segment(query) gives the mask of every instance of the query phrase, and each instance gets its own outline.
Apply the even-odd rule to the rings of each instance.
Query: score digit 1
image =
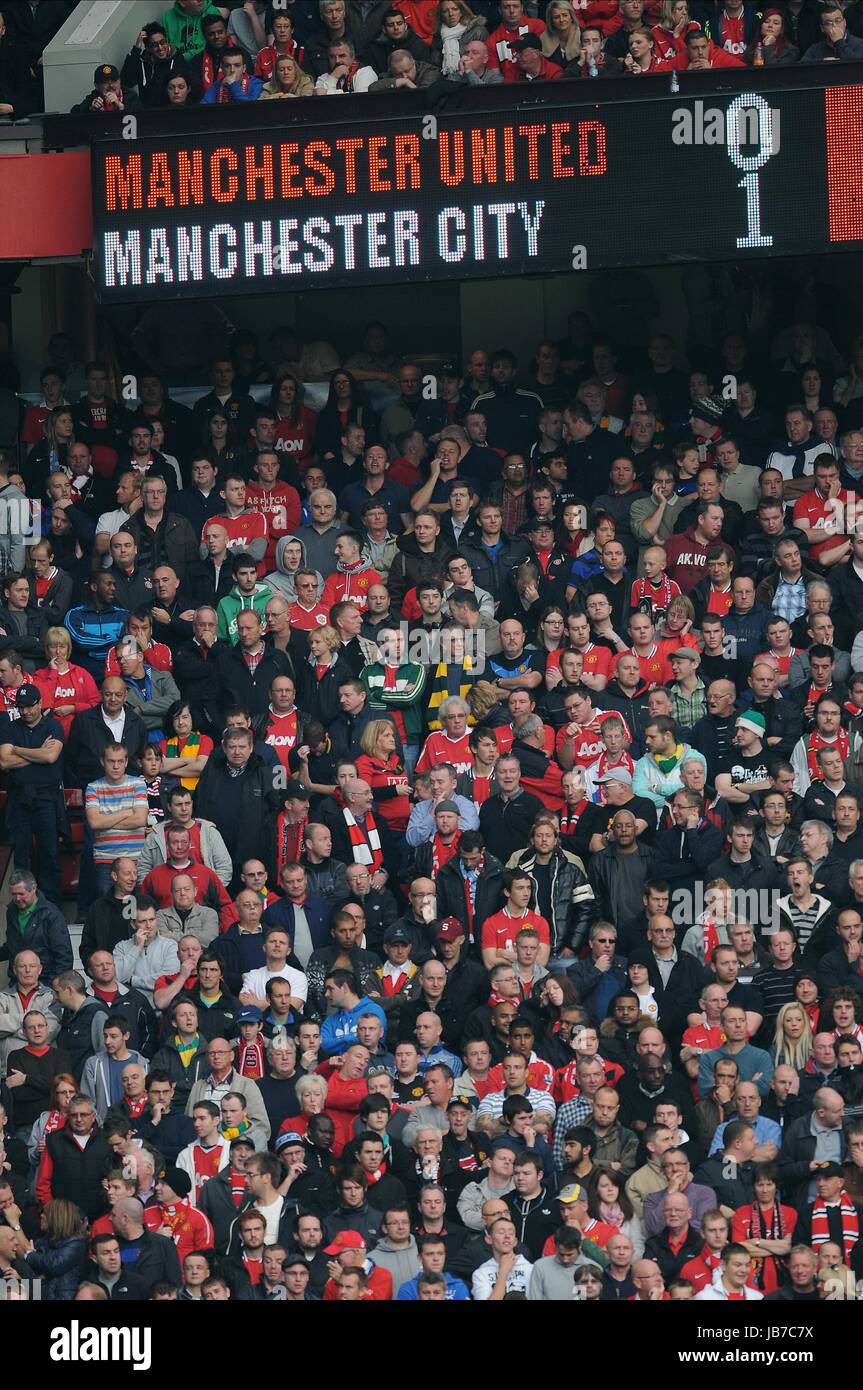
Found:
[[[747,233],[737,238],[737,247],[741,249],[773,246],[773,237],[761,232],[759,171],[774,153],[773,134],[773,113],[763,97],[752,93],[739,95],[729,106],[726,118],[726,145],[727,153],[733,164],[745,174],[737,186],[746,191]],[[743,155],[741,149],[741,115],[745,108],[751,114],[743,119],[750,122],[752,111],[757,112],[758,128],[758,154]],[[755,143],[753,139],[745,143]]]

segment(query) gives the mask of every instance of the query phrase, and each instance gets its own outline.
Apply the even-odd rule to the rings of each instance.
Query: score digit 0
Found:
[[[726,147],[728,155],[735,167],[744,172],[744,177],[737,186],[746,190],[747,234],[737,238],[737,248],[769,247],[773,245],[773,236],[761,232],[759,171],[774,153],[773,130],[773,112],[763,97],[752,93],[739,95],[729,106],[726,118]],[[741,151],[741,115],[744,109],[757,111],[758,123],[758,154],[744,156]]]

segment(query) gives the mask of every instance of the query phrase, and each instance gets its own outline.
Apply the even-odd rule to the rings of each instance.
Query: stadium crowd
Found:
[[[207,0],[176,0],[175,5],[143,27],[121,67],[108,62],[96,68],[93,88],[73,110],[108,114],[145,108],[241,103],[317,96],[421,90],[433,101],[466,86],[477,87],[599,77],[860,60],[863,56],[863,3],[825,4],[797,0],[762,8],[739,0],[715,3],[681,0],[553,0],[547,5],[520,0],[395,0],[319,0],[253,0],[220,7]]]
[[[572,313],[564,340],[542,342],[523,374],[512,352],[474,347],[428,376],[373,323],[348,357],[277,331],[268,362],[250,330],[236,332],[191,409],[177,402],[158,372],[141,365],[131,408],[114,399],[104,363],[79,364],[63,334],[51,339],[41,402],[20,408],[19,444],[1,452],[0,767],[14,868],[1,955],[11,979],[0,1000],[0,1275],[12,1297],[37,1279],[44,1299],[787,1300],[852,1297],[863,1270],[863,829],[863,537],[856,523],[856,489],[863,474],[863,344],[851,342],[847,364],[823,328],[799,321],[759,344],[731,332],[685,371],[673,340],[658,332],[625,364],[584,313]],[[303,353],[330,385],[319,413],[303,404]]]

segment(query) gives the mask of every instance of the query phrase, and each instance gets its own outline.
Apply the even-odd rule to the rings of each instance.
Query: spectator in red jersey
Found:
[[[520,80],[517,58],[513,45],[527,34],[536,35],[539,40],[546,31],[546,25],[542,20],[527,17],[522,0],[501,0],[500,6],[501,22],[492,32],[487,41],[490,70],[500,70],[505,82],[512,83]]]
[[[564,71],[554,62],[543,55],[541,40],[536,33],[528,33],[511,45],[514,54],[517,71],[517,81],[522,82],[546,81],[561,80]]]
[[[302,403],[303,385],[293,373],[285,372],[276,377],[271,392],[269,406],[275,412],[277,420],[275,446],[279,454],[290,458],[293,463],[301,468],[312,458],[315,448],[316,414]]]
[[[691,20],[687,0],[662,0],[660,22],[651,29],[655,38],[657,56],[662,60],[667,60],[681,55],[684,51],[685,37],[689,32],[700,29],[699,25]]]
[[[711,70],[720,68],[745,67],[743,59],[717,46],[702,31],[694,30],[685,36],[685,53],[674,60],[672,65],[682,70]]]
[[[20,441],[30,447],[38,445],[45,437],[45,425],[52,411],[68,404],[64,394],[65,382],[63,374],[55,367],[50,365],[43,368],[40,377],[43,398],[41,402],[28,408],[21,431]]]
[[[671,62],[661,59],[658,55],[654,33],[646,27],[638,27],[630,33],[628,43],[628,52],[623,61],[623,70],[632,75],[638,75],[666,71],[672,66]]]
[[[276,11],[273,15],[271,27],[271,43],[259,49],[254,68],[255,75],[262,78],[266,82],[274,76],[277,60],[280,56],[288,56],[294,59],[297,65],[302,66],[304,59],[304,49],[293,36],[293,19],[290,13]]]
[[[259,577],[265,572],[264,560],[268,542],[268,526],[266,516],[247,505],[247,484],[241,474],[230,473],[225,479],[221,492],[225,505],[225,512],[211,519],[225,527],[228,535],[228,550],[232,553],[239,551],[250,554],[257,561]],[[202,559],[208,552],[202,544]],[[204,531],[210,527],[209,521]]]
[[[236,918],[234,907],[218,876],[210,869],[192,859],[189,852],[191,841],[190,831],[183,826],[173,825],[165,829],[166,862],[151,870],[146,876],[141,886],[143,892],[154,897],[159,909],[171,907],[170,885],[176,875],[182,873],[190,877],[195,885],[197,902],[218,912],[222,931],[226,930]]]
[[[756,39],[759,31],[759,16],[755,9],[744,4],[744,0],[723,0],[722,5],[716,4],[714,12],[708,15],[702,27],[714,45],[725,52],[743,59],[747,46]]]
[[[41,692],[43,708],[48,711],[60,722],[65,736],[68,736],[72,720],[76,715],[99,704],[99,691],[92,677],[85,669],[70,662],[72,647],[71,638],[64,627],[50,627],[45,634],[45,651],[48,663],[34,672],[33,681]]]
[[[276,547],[278,540],[294,532],[300,523],[300,499],[296,488],[280,479],[280,461],[277,442],[276,449],[263,449],[257,455],[253,468],[253,476],[247,488],[247,502],[250,509],[263,514],[267,520],[268,534],[267,547],[264,558],[265,573],[276,569]]]

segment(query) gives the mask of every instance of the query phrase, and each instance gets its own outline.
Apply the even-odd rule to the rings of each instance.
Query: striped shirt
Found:
[[[85,794],[85,811],[93,809],[102,814],[114,814],[140,809],[148,810],[148,796],[145,781],[139,777],[126,776],[120,783],[112,783],[103,778],[88,784]],[[138,828],[118,827],[94,831],[94,844],[93,855],[95,863],[109,863],[119,856],[127,856],[137,860],[142,852],[148,826],[144,824]]]
[[[764,1018],[766,1022],[774,1021],[783,1005],[793,1001],[796,997],[795,988],[801,972],[796,966],[784,971],[771,966],[755,975],[752,987],[760,994],[764,1004]]]

